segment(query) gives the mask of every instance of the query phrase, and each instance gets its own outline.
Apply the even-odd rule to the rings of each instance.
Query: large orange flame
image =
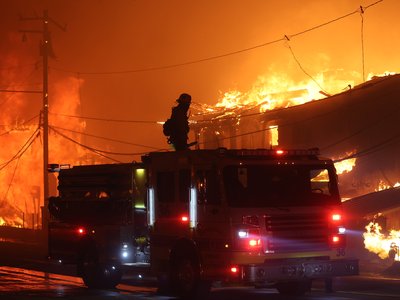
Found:
[[[346,78],[340,79],[333,75],[329,75],[321,73],[311,79],[299,82],[295,82],[287,74],[272,73],[265,76],[260,76],[252,87],[248,92],[244,93],[236,90],[232,90],[223,94],[223,96],[216,105],[216,107],[232,108],[253,105],[260,105],[260,111],[272,110],[278,108],[283,108],[303,104],[310,101],[323,99],[328,95],[337,93],[355,85],[355,78]],[[320,85],[316,84],[321,81]]]
[[[372,252],[377,254],[381,259],[385,259],[390,258],[394,260],[400,260],[399,254],[400,238],[400,230],[391,230],[387,235],[382,233],[382,227],[378,223],[374,222],[370,222],[365,228],[366,232],[363,233],[364,241],[365,248]]]
[[[1,215],[0,224],[19,227],[31,227],[35,228],[40,227],[41,208],[43,205],[43,194],[42,190],[43,182],[43,148],[41,132],[39,130],[24,154],[3,167],[0,173],[0,179],[3,184],[0,187],[0,207]],[[59,81],[53,86],[50,101],[50,105],[51,111],[57,111],[67,114],[76,114],[79,107],[79,102],[78,91],[80,82],[73,78],[68,78]],[[86,154],[83,149],[59,136],[50,131],[49,136],[49,161],[76,164]],[[39,129],[39,124],[16,126],[13,124],[8,127],[15,128],[7,134],[1,137],[3,145],[7,145],[0,153],[0,159],[2,163],[11,161],[14,154],[19,152],[25,141]],[[51,115],[49,118],[50,123],[70,129],[75,130],[81,130],[85,127],[84,123],[74,119]],[[74,139],[80,142],[81,136],[75,136]],[[53,186],[52,184],[54,194],[54,183]],[[18,106],[14,109],[18,110]]]

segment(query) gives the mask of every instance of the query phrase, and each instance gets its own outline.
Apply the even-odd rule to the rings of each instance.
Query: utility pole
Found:
[[[44,229],[47,241],[48,232],[47,232],[49,217],[47,209],[48,205],[49,191],[48,168],[48,155],[49,151],[48,144],[48,134],[49,130],[48,117],[49,102],[48,87],[48,59],[50,54],[50,33],[48,27],[50,21],[65,32],[65,27],[61,26],[53,20],[49,18],[47,9],[44,9],[42,17],[19,18],[23,21],[32,20],[41,21],[43,26],[41,30],[19,30],[25,35],[27,33],[37,33],[42,34],[42,41],[40,47],[43,60],[43,85],[42,89],[43,105],[41,113],[41,125],[43,137],[43,190],[44,208],[42,212],[42,229]]]
[[[49,40],[50,34],[48,30],[48,11],[44,9],[43,16],[43,38],[42,45],[43,67],[43,102],[42,115],[43,121],[42,125],[43,133],[43,188],[44,206],[42,218],[42,223],[43,229],[46,229],[48,224],[49,218],[47,209],[48,205],[49,191],[48,170],[48,66],[49,44]]]

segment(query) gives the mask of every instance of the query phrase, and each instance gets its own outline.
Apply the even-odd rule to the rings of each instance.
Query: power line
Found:
[[[319,118],[323,117],[330,114],[342,109],[340,106],[336,106],[336,108],[332,110],[316,115],[306,119],[298,120],[294,122],[289,122],[285,124],[280,124],[278,128],[293,126],[300,123],[305,122]],[[323,148],[325,149],[329,148],[346,140],[358,134],[362,131],[369,127],[374,125],[386,119],[390,115],[399,111],[400,108],[390,112],[376,122],[372,122],[367,126],[363,128],[349,136],[342,139]],[[217,139],[218,141],[227,140],[225,139],[235,138],[243,136],[255,134],[271,130],[268,128],[264,128],[239,134],[225,137],[221,137]],[[258,112],[253,114],[245,115],[246,116],[261,114],[265,115],[270,113],[274,113],[285,110],[291,109],[297,107],[295,106],[286,108],[282,108],[278,110],[274,110],[265,112]],[[384,97],[394,93],[394,91],[388,91],[380,96]],[[360,104],[351,104],[356,107],[360,106]],[[370,101],[374,101],[374,98],[370,98]],[[310,104],[310,102],[307,103]],[[232,117],[235,118],[237,117]],[[202,144],[204,143],[199,143]]]
[[[153,71],[169,69],[183,66],[195,64],[207,61],[219,59],[250,51],[284,41],[289,37],[291,39],[298,36],[308,33],[315,30],[341,20],[359,12],[358,8],[357,10],[351,12],[344,15],[307,29],[290,35],[284,35],[284,37],[263,43],[253,46],[230,52],[224,54],[216,55],[200,59],[179,63],[155,67],[142,68],[129,70],[115,71],[88,72],[66,70],[58,68],[51,67],[51,69],[58,71],[69,73],[75,73],[79,75],[109,75],[118,74],[135,73]],[[383,1],[384,0],[380,0],[362,8],[364,11],[369,8]]]
[[[20,158],[27,150],[32,144],[35,139],[40,135],[40,128],[38,127],[34,132],[28,139],[18,152],[8,161],[0,164],[0,171],[4,169],[7,166],[13,161]]]
[[[17,168],[18,168],[19,162],[19,161],[21,157],[18,157],[13,173],[10,181],[7,188],[6,192],[4,196],[3,201],[6,201],[8,194],[14,180]]]
[[[2,88],[2,92],[5,93],[9,93],[12,95],[8,97],[1,101],[0,106],[2,106],[3,105],[18,93],[32,93],[30,94],[42,93],[35,90],[16,90],[13,88]],[[31,79],[34,74],[37,70],[35,67],[25,78],[20,80],[19,84],[16,85],[14,82],[13,86],[20,86],[24,83],[25,83],[30,79]]]
[[[108,159],[115,162],[120,163],[122,162],[112,158],[101,153],[100,152],[99,150],[85,145],[78,142],[61,133],[57,130],[51,126],[49,126],[49,129],[53,130],[55,133],[71,142],[76,144],[83,148],[92,152],[98,155]]]
[[[25,125],[32,121],[33,120],[39,117],[39,115],[35,115],[35,116],[22,123],[21,125],[17,125],[17,127],[13,127],[13,128],[7,131],[0,134],[0,136],[2,136],[8,134],[13,131],[18,129],[18,126]]]
[[[91,120],[102,121],[110,122],[129,123],[135,123],[154,124],[160,124],[156,121],[153,121],[137,120],[112,119],[93,117],[83,116],[71,115],[56,113],[50,112],[50,114],[60,116],[74,118]]]
[[[320,118],[329,114],[341,108],[339,107],[334,110],[322,113],[323,114],[316,115],[312,117],[306,119],[300,120],[290,123],[283,124],[279,125],[280,128],[285,127],[292,126],[296,124],[308,121],[315,119]],[[247,132],[239,134],[226,137],[222,137],[217,139],[218,141],[223,140],[240,137],[243,136],[250,135],[258,133],[265,132],[271,130],[271,128],[267,127],[269,128],[265,128]],[[275,112],[273,111],[269,111],[270,113]],[[198,144],[202,144],[204,143],[200,143]]]
[[[348,139],[360,133],[366,129],[378,123],[386,118],[390,115],[398,111],[399,110],[392,111],[383,118],[371,123],[363,128],[354,133],[335,142],[329,145],[324,147],[323,149],[327,149]],[[293,126],[296,124],[308,121],[314,119],[323,117],[340,109],[340,106],[335,109],[309,118],[288,123],[279,125],[280,128],[289,126]],[[135,144],[123,141],[92,135],[81,132],[53,126],[54,127],[63,130],[69,131],[75,133],[86,135],[102,139],[123,143],[128,144],[132,144],[136,146],[141,146],[163,151],[164,149],[160,149],[153,147]],[[258,133],[270,130],[268,127],[263,129],[257,130],[220,138],[217,140],[222,140],[244,136]],[[277,113],[277,112],[293,108],[295,107],[290,107],[288,108],[281,108],[265,112],[258,112],[245,115],[242,115],[238,118],[248,117],[258,115],[266,115],[272,113]],[[140,155],[144,153],[129,153],[109,152],[103,151],[104,152],[109,154],[118,155]],[[233,119],[237,119],[239,116],[230,116],[217,119],[220,120]],[[201,120],[197,122],[199,123],[213,120]],[[384,95],[387,96],[393,92],[388,92]],[[359,104],[355,104],[355,106],[359,106]],[[102,151],[102,150],[95,149],[98,151]]]
[[[391,111],[387,114],[386,114],[381,118],[373,122],[368,123],[367,126],[365,126],[353,133],[337,141],[326,146],[321,148],[321,150],[326,150],[343,142],[355,136],[376,125],[385,120],[390,116],[398,113],[400,109],[396,109],[396,110]]]
[[[63,134],[56,129],[50,125],[50,129],[54,131],[55,133],[72,142],[86,149],[113,161],[118,162],[122,162],[105,155],[106,154],[114,155],[127,156],[134,156],[147,154],[148,152],[128,153],[114,152],[97,149],[93,147],[88,146],[81,143]],[[158,151],[162,151],[166,149],[157,149]]]
[[[16,90],[4,89],[0,89],[0,92],[15,93],[40,93],[41,95],[42,91],[32,90]]]
[[[335,163],[343,161],[348,159],[357,158],[369,155],[379,151],[388,146],[389,146],[394,143],[398,143],[398,139],[400,138],[400,133],[399,133],[381,142],[376,144],[370,147],[365,149],[349,155],[340,159],[334,160]]]
[[[59,126],[50,125],[52,128],[66,131],[92,137],[109,141],[136,146],[141,147],[147,148],[155,150],[156,150],[160,149],[155,147],[143,145],[120,140],[104,137],[86,133],[69,129],[58,127]]]
[[[287,43],[288,49],[289,49],[292,56],[299,67],[303,72],[306,75],[326,94],[330,94],[327,92],[326,92],[324,88],[308,73],[303,67],[299,61],[294,53],[293,49],[292,48],[289,43]],[[288,39],[287,41],[289,42],[290,40]]]
[[[114,71],[92,72],[79,72],[75,71],[65,70],[58,68],[51,67],[51,69],[68,73],[76,73],[82,75],[110,75],[117,74],[136,73],[161,70],[174,68],[184,66],[195,64],[207,61],[214,60],[234,55],[252,50],[276,43],[285,39],[281,38],[279,39],[251,47],[224,54],[218,55],[213,56],[201,59],[195,60],[179,63],[162,66],[154,67],[143,68],[131,70],[119,71]]]

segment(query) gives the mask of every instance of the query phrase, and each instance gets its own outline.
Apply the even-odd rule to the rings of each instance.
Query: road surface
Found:
[[[85,287],[81,279],[75,276],[63,275],[18,267],[6,266],[0,266],[0,299],[14,300],[39,299],[43,300],[59,298],[75,300],[92,299],[175,299],[171,297],[157,295],[156,287],[148,282],[140,282],[140,278],[124,277],[123,283],[117,286],[116,290],[92,290]],[[336,279],[334,293],[325,293],[323,282],[314,282],[312,291],[304,297],[292,298],[295,299],[313,300],[322,299],[337,300],[361,299],[365,300],[394,299],[400,299],[400,278],[392,278],[375,275],[362,276]],[[278,300],[289,299],[278,294],[275,289],[258,289],[247,287],[225,287],[217,286],[212,289],[209,299],[214,300],[228,299],[233,300],[245,299],[258,300],[265,299]]]

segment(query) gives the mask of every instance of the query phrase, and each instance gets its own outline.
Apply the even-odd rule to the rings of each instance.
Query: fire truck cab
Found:
[[[49,230],[50,257],[77,264],[79,273],[89,287],[113,287],[120,281],[122,268],[148,268],[159,280],[159,288],[187,298],[208,292],[213,281],[232,282],[257,286],[274,286],[283,294],[303,294],[309,290],[313,279],[321,279],[358,274],[358,260],[346,258],[345,248],[346,244],[344,220],[334,164],[331,160],[320,158],[317,149],[301,150],[245,149],[231,150],[222,148],[211,150],[193,150],[170,152],[153,152],[143,157],[141,163],[81,166],[59,170],[59,197],[50,197],[49,208],[52,217]]]

